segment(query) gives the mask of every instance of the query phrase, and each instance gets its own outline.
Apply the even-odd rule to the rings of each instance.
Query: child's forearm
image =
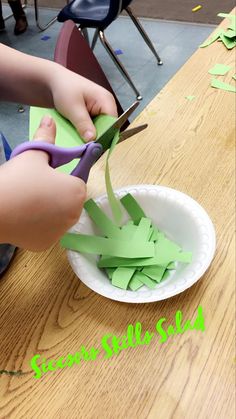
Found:
[[[16,102],[43,107],[53,107],[53,100],[50,87],[51,78],[55,72],[60,71],[61,66],[50,61],[27,55],[1,44],[0,45],[0,100]]]

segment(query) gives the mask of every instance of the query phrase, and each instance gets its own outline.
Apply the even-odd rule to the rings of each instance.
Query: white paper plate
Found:
[[[201,278],[209,266],[213,258],[215,251],[215,231],[212,223],[207,213],[197,202],[187,195],[178,191],[164,186],[148,185],[136,185],[125,187],[114,192],[120,198],[126,194],[131,193],[143,209],[145,213],[161,231],[165,233],[168,238],[174,241],[182,247],[183,251],[191,251],[193,255],[192,262],[189,264],[177,263],[176,270],[171,271],[170,276],[151,290],[144,286],[137,291],[123,290],[113,286],[103,270],[98,268],[96,264],[98,257],[94,255],[81,254],[74,251],[68,251],[68,255],[69,261],[74,271],[84,284],[97,293],[114,300],[131,303],[146,303],[166,299],[180,293],[190,287]],[[85,234],[91,234],[102,235],[84,210],[79,220],[70,230],[70,232],[79,232]],[[104,210],[107,215],[111,217],[111,212],[108,203],[107,196],[104,195],[94,200]],[[129,217],[124,209],[122,224],[126,223]]]

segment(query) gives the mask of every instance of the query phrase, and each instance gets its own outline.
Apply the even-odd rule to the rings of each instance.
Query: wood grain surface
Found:
[[[217,238],[217,251],[211,266],[201,280],[185,292],[165,301],[148,304],[127,304],[109,300],[96,294],[83,285],[70,268],[65,252],[57,245],[49,251],[39,254],[19,250],[12,265],[0,282],[0,370],[23,371],[21,376],[0,375],[0,418],[101,419],[105,418],[152,419],[234,419],[234,374],[235,364],[234,341],[234,201],[235,175],[234,168],[235,94],[211,88],[209,70],[216,62],[234,66],[235,52],[226,50],[222,43],[216,42],[210,46],[198,50],[139,116],[133,125],[146,121],[149,126],[146,132],[118,146],[111,159],[111,174],[114,188],[135,184],[158,184],[175,188],[193,197],[206,209],[215,226]],[[199,304],[203,309],[205,324],[205,332],[193,330],[169,338],[167,342],[160,344],[157,337],[148,345],[127,348],[118,355],[105,360],[102,351],[94,361],[83,361],[78,365],[46,373],[37,381],[30,366],[30,358],[39,353],[44,360],[57,359],[80,351],[81,346],[100,348],[102,337],[109,333],[119,336],[125,335],[128,324],[140,322],[144,331],[154,332],[156,322],[162,317],[173,323],[176,310],[182,310],[184,319],[195,319]],[[104,179],[105,159],[103,158],[93,168],[88,185],[89,196],[95,197],[105,192]],[[234,84],[232,77],[236,70],[231,70],[222,80]],[[195,101],[187,101],[185,95],[196,95]]]

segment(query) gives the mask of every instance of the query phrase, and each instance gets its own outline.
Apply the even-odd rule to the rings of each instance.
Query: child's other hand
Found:
[[[102,113],[117,116],[117,109],[115,100],[112,94],[102,87],[85,78],[58,65],[57,71],[53,72],[50,84],[51,90],[55,107],[60,113],[72,122],[84,140],[88,141],[96,139],[96,131],[91,119],[93,117]]]
[[[30,150],[17,156],[0,167],[0,178],[6,180],[1,185],[1,192],[5,198],[1,200],[1,215],[3,208],[4,225],[1,234],[1,242],[11,243],[22,248],[34,251],[41,251],[47,249],[57,241],[78,219],[81,213],[86,194],[86,187],[84,182],[80,179],[57,171],[51,168],[48,164],[48,154],[42,151],[36,151]],[[49,116],[43,118],[34,138],[54,143],[55,139],[56,129],[54,121]]]

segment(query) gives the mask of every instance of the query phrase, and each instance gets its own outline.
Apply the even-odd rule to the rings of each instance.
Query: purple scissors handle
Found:
[[[71,175],[81,178],[86,184],[89,174],[91,168],[95,162],[101,155],[103,151],[102,145],[98,143],[93,142],[87,143],[81,146],[75,147],[66,148],[62,147],[42,141],[33,141],[29,142],[25,142],[16,147],[11,154],[10,159],[26,151],[31,150],[38,150],[43,151],[48,153],[50,157],[49,163],[52,168],[56,168],[65,164],[73,160],[73,159],[80,158],[80,160],[78,164],[71,173]]]

